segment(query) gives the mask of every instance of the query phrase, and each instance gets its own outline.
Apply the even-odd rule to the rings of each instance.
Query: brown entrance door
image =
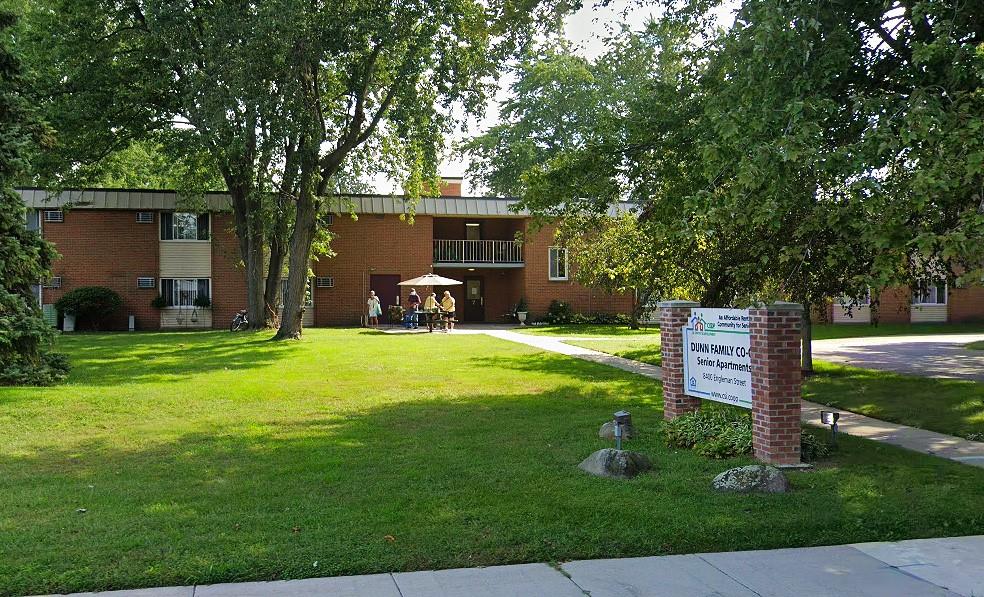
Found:
[[[401,323],[399,322],[389,322],[389,306],[399,304],[400,302],[400,288],[398,284],[400,281],[400,275],[378,274],[370,274],[370,290],[375,291],[376,295],[379,297],[382,309],[382,314],[380,318],[380,323]]]
[[[464,321],[469,322],[485,322],[484,291],[483,277],[466,277],[464,281],[465,283],[465,294]]]

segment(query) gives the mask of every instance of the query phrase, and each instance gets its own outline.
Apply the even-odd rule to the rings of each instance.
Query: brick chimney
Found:
[[[462,177],[442,177],[441,181],[440,194],[443,197],[462,197]]]

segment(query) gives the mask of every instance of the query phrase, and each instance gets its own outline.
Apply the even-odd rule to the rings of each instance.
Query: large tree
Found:
[[[694,296],[709,307],[785,297],[819,307],[827,297],[864,295],[866,287],[915,281],[931,262],[952,278],[962,271],[968,280],[982,272],[982,187],[981,26],[979,3],[790,2],[786,0],[745,0],[727,32],[708,27],[708,2],[695,1],[672,7],[643,33],[617,39],[608,55],[587,66],[593,73],[616,69],[622,76],[595,77],[613,107],[572,127],[576,134],[547,135],[535,148],[537,158],[513,136],[555,98],[583,94],[582,85],[565,85],[562,77],[535,86],[536,93],[518,96],[519,108],[507,112],[508,120],[475,143],[478,170],[493,185],[506,164],[516,172],[526,205],[541,213],[602,210],[615,196],[636,200],[652,244],[669,249],[658,254],[699,281]],[[804,365],[810,367],[808,340]]]
[[[555,23],[565,1],[536,0],[379,2],[374,0],[272,0],[260,3],[232,1],[118,2],[114,0],[42,0],[34,13],[35,57],[48,75],[48,110],[57,129],[71,133],[51,171],[76,173],[137,140],[166,133],[174,142],[169,147],[184,154],[208,154],[231,196],[246,275],[250,320],[261,324],[272,314],[283,262],[290,246],[290,276],[279,337],[299,337],[305,283],[319,220],[332,195],[342,190],[346,172],[366,176],[382,172],[404,181],[412,196],[434,179],[444,134],[453,123],[452,114],[479,111],[495,81],[497,69],[516,47]],[[270,260],[264,285],[264,260]]]
[[[43,319],[37,299],[32,293],[32,288],[50,275],[49,267],[55,255],[53,247],[42,239],[38,233],[27,229],[24,203],[13,189],[14,182],[27,170],[27,159],[37,148],[51,143],[50,131],[38,118],[24,92],[25,82],[20,59],[12,42],[12,31],[16,24],[16,16],[11,12],[0,10],[0,384],[21,384],[46,385],[62,379],[68,370],[65,356],[52,352],[53,330]]]

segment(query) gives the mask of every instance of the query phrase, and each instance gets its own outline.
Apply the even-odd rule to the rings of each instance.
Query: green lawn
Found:
[[[652,364],[657,366],[661,365],[660,342],[659,335],[655,336],[628,336],[611,338],[580,340],[568,340],[563,343],[591,349],[625,358]]]
[[[514,331],[525,334],[540,335],[582,337],[595,336],[605,337],[628,336],[641,336],[654,335],[658,338],[659,330],[658,326],[645,326],[635,331],[624,325],[608,325],[583,324],[579,325],[565,325],[531,326],[517,327]]]
[[[966,344],[966,348],[974,350],[984,350],[984,341],[980,341],[978,342],[974,342],[967,345]]]
[[[921,335],[973,333],[984,333],[984,321],[975,323],[926,323],[904,324],[880,324],[876,326],[867,324],[819,324],[813,326],[813,336],[814,340],[876,336]]]
[[[708,490],[714,474],[747,460],[711,461],[665,447],[660,431],[660,385],[622,371],[482,336],[391,336],[356,330],[309,330],[303,342],[276,344],[264,340],[269,334],[220,333],[77,335],[60,341],[75,366],[68,385],[49,389],[0,388],[0,593],[5,595],[318,576],[510,563],[827,544],[978,533],[984,526],[984,470],[844,436],[838,455],[813,471],[791,473],[795,492],[779,496],[717,495]],[[643,436],[629,445],[652,456],[656,470],[627,483],[589,477],[574,468],[578,461],[606,443],[596,437],[598,426],[619,408],[629,408]]]

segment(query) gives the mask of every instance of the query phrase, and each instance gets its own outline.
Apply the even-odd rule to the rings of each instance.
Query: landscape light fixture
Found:
[[[820,416],[822,424],[830,426],[832,435],[832,444],[836,446],[838,425],[840,413],[831,411],[821,411]]]
[[[614,413],[614,435],[616,443],[616,450],[621,450],[622,448],[623,426],[629,425],[631,421],[631,417],[628,411],[621,410]]]

